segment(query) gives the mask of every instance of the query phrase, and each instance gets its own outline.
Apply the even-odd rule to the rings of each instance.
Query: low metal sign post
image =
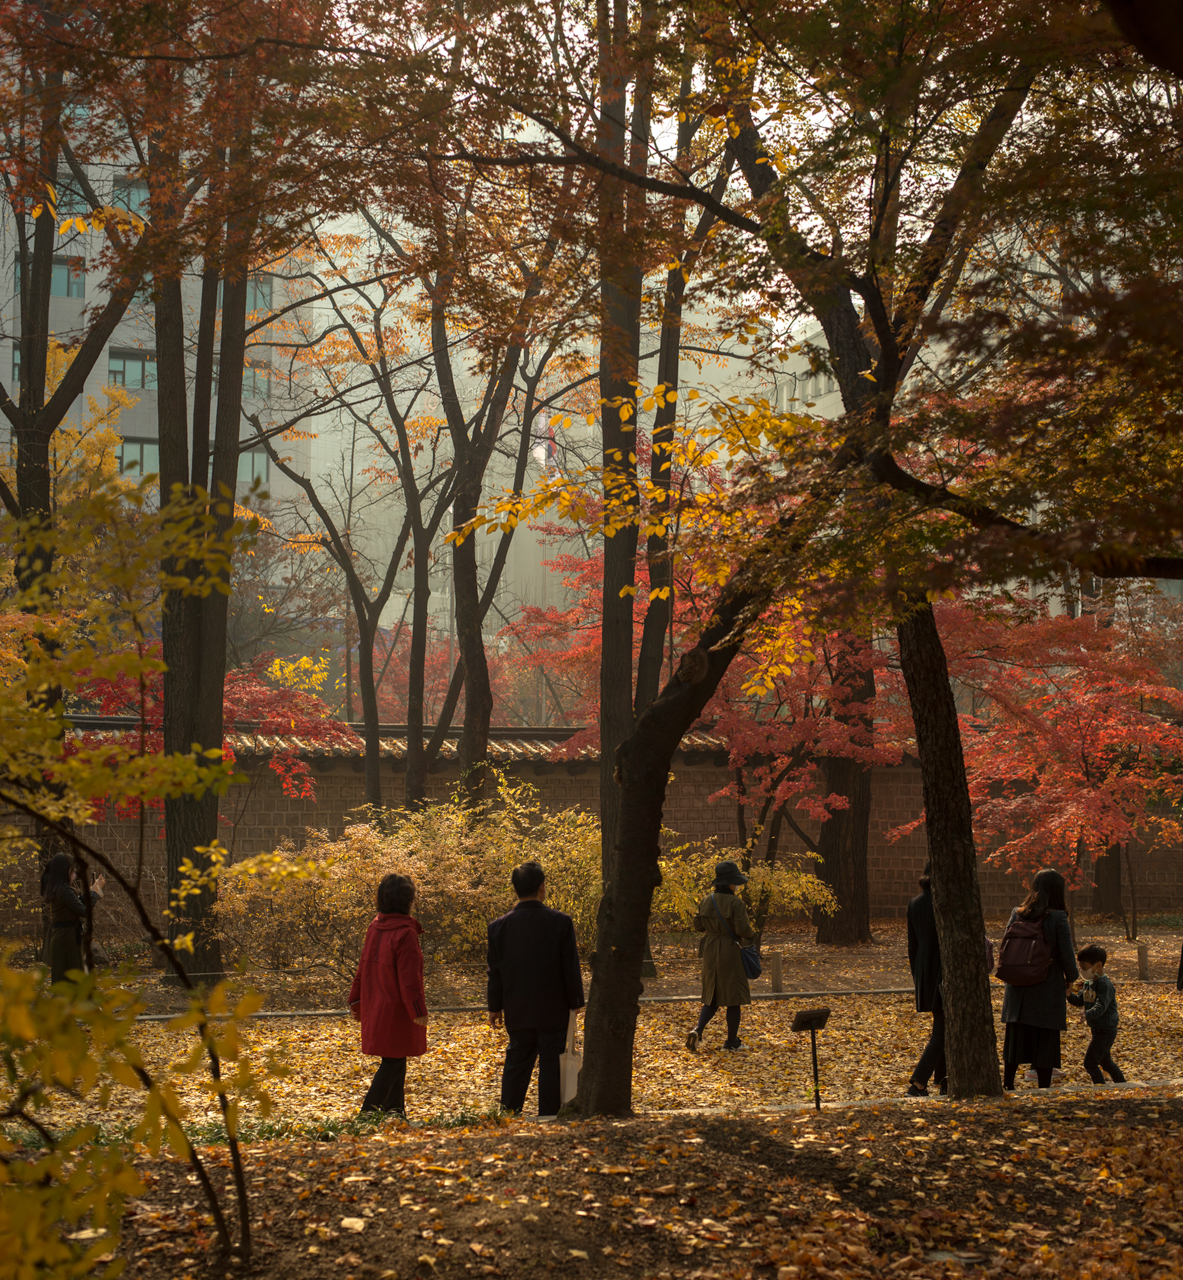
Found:
[[[796,1015],[791,1027],[792,1032],[797,1033],[809,1030],[811,1037],[812,1060],[814,1087],[815,1109],[820,1112],[820,1092],[816,1033],[825,1027],[831,1012],[829,1008],[824,1007],[799,1011]]]

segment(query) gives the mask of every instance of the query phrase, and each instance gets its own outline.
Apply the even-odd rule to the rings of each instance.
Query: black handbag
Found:
[[[744,971],[749,980],[760,978],[762,971],[762,964],[760,959],[758,947],[754,944],[745,947],[740,945],[739,940],[723,915],[713,892],[712,901],[720,918],[736,946],[740,947],[741,962]]]

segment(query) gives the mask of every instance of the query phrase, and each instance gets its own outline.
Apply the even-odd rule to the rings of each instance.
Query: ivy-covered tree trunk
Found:
[[[931,604],[924,600],[916,604],[897,628],[901,664],[912,712],[922,776],[934,909],[942,962],[949,1091],[951,1098],[1002,1094],[994,1013],[985,959],[985,935],[972,824],[972,814],[958,718],[944,651]]]

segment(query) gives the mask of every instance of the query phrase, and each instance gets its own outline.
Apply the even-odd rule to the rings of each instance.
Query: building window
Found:
[[[157,385],[156,356],[154,352],[134,349],[127,350],[111,349],[109,353],[108,370],[108,380],[111,385],[122,386],[131,389],[155,389]]]
[[[12,361],[11,370],[12,374],[11,383],[13,390],[13,399],[17,398],[19,394],[21,361],[21,348],[19,342],[14,342],[12,348]]]
[[[157,440],[142,438],[126,438],[122,442],[119,452],[120,473],[132,479],[138,479],[144,476],[159,473],[159,448]]]
[[[270,380],[271,368],[269,363],[264,361],[251,361],[244,367],[241,397],[244,401],[251,398],[267,400],[270,396]],[[220,363],[215,361],[213,372],[213,382],[215,393],[220,390]]]
[[[261,362],[257,364],[248,364],[244,369],[242,394],[243,398],[255,398],[268,399],[270,395],[270,365]]]
[[[56,208],[59,215],[67,215],[72,216],[89,214],[92,210],[89,203],[76,183],[71,178],[57,185],[57,203]]]
[[[237,482],[249,484],[257,479],[266,483],[269,479],[270,458],[265,450],[257,449],[239,453]]]
[[[55,256],[52,263],[51,280],[51,297],[80,298],[85,297],[85,259],[78,257]],[[15,288],[17,293],[21,291],[22,277],[21,259],[19,253],[14,256],[14,266]]]
[[[247,314],[270,311],[272,307],[273,287],[273,277],[269,275],[250,276],[247,283],[247,299],[246,308]],[[218,287],[218,307],[222,307],[223,303],[224,281],[220,280]]]
[[[143,218],[148,218],[149,190],[147,184],[135,178],[122,178],[118,177],[114,179],[113,203]]]
[[[273,280],[271,276],[252,276],[248,281],[247,304],[247,313],[265,311],[270,311],[272,306]]]
[[[805,401],[815,401],[837,389],[836,381],[831,371],[821,371],[797,375],[796,396]]]

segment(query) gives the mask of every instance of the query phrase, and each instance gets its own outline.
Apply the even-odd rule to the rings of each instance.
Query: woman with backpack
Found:
[[[1006,983],[1002,1014],[1005,1030],[1003,1054],[1005,1090],[1013,1090],[1018,1067],[1023,1064],[1033,1065],[1040,1088],[1050,1088],[1053,1069],[1061,1066],[1060,1033],[1067,1030],[1066,990],[1079,976],[1071,940],[1071,934],[1065,903],[1065,880],[1056,870],[1046,869],[1035,874],[1023,905],[1013,910],[1000,948],[997,976]]]

